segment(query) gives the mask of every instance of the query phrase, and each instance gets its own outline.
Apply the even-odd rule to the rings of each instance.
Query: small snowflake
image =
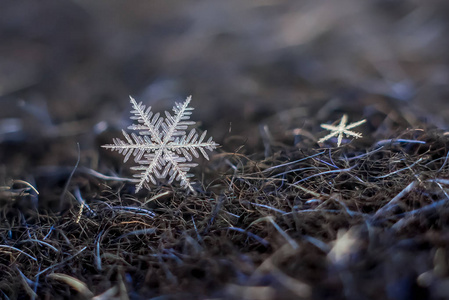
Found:
[[[207,159],[209,159],[205,150],[213,151],[218,145],[210,137],[207,141],[203,141],[206,135],[206,131],[199,137],[195,129],[192,129],[187,136],[185,129],[196,123],[189,120],[193,108],[187,106],[191,100],[191,96],[186,99],[184,103],[176,103],[173,108],[174,116],[166,111],[165,118],[161,117],[159,113],[153,114],[150,107],[147,108],[142,102],[138,103],[130,96],[130,101],[133,107],[131,119],[137,120],[137,124],[130,125],[128,129],[137,131],[138,134],[133,133],[129,134],[123,130],[124,140],[117,138],[112,139],[114,144],[103,145],[102,147],[117,151],[125,156],[124,161],[125,163],[132,155],[138,166],[130,168],[142,172],[133,176],[138,178],[136,188],[136,193],[144,186],[148,188],[149,181],[156,185],[156,178],[160,179],[169,176],[168,183],[172,183],[175,180],[180,181],[181,186],[186,187],[194,191],[188,178],[193,176],[187,172],[198,164],[189,162],[193,159],[192,155],[197,158],[199,157],[198,151]]]
[[[350,129],[354,128],[366,122],[366,120],[364,119],[360,121],[346,125],[348,117],[347,117],[346,113],[342,118],[339,125],[338,126],[325,124],[321,124],[321,128],[332,131],[331,132],[331,133],[322,138],[317,143],[321,143],[331,138],[331,137],[338,136],[337,145],[338,146],[340,146],[342,141],[343,135],[352,136],[356,138],[361,138],[363,134],[349,130]]]

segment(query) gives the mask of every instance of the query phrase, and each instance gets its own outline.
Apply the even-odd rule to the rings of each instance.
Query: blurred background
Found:
[[[129,125],[129,94],[158,111],[171,110],[175,101],[182,101],[189,95],[193,96],[192,105],[195,109],[192,119],[199,122],[199,127],[209,132],[225,151],[234,151],[242,146],[245,153],[263,150],[263,137],[294,144],[294,130],[307,129],[314,135],[322,131],[318,124],[337,120],[344,113],[349,113],[350,121],[376,114],[396,118],[392,111],[413,111],[403,127],[412,126],[415,118],[447,131],[449,117],[449,38],[449,2],[442,0],[341,0],[337,1],[297,0],[187,0],[117,1],[2,0],[0,6],[0,175],[19,177],[39,166],[58,165],[75,165],[77,154],[77,141],[81,146],[83,164],[98,170],[100,145],[108,143]]]

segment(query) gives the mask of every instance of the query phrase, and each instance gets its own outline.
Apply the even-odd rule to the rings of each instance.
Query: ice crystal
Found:
[[[191,100],[191,95],[182,103],[175,103],[173,108],[174,116],[165,110],[165,118],[158,113],[153,114],[150,107],[146,108],[142,102],[138,103],[130,96],[130,101],[133,107],[131,119],[138,122],[127,128],[136,132],[128,134],[123,129],[124,140],[117,138],[113,138],[113,144],[103,145],[102,147],[116,151],[125,156],[124,163],[132,156],[138,165],[131,168],[141,173],[133,175],[137,178],[136,193],[144,187],[149,188],[148,183],[158,184],[156,179],[162,179],[169,176],[168,183],[172,183],[174,180],[179,181],[182,186],[194,191],[189,179],[192,175],[187,172],[198,164],[191,162],[194,157],[199,158],[199,152],[208,160],[207,150],[211,151],[218,146],[211,137],[205,142],[206,130],[199,136],[195,129],[191,129],[187,135],[186,131],[188,127],[195,124],[190,118],[193,108],[188,106]]]
[[[321,128],[332,131],[331,132],[331,133],[320,139],[318,142],[321,143],[335,136],[337,136],[337,146],[340,146],[343,138],[343,135],[352,136],[356,138],[358,138],[362,137],[362,134],[357,132],[351,131],[350,129],[354,128],[366,122],[366,120],[364,119],[360,121],[346,125],[348,118],[346,114],[344,114],[341,120],[339,125],[337,126],[325,124],[321,124]]]

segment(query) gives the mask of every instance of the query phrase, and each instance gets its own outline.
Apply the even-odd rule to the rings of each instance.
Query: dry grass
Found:
[[[105,176],[85,168],[75,169],[72,178],[68,169],[61,178],[70,178],[66,191],[58,180],[62,197],[44,203],[49,191],[42,190],[39,196],[26,182],[17,181],[2,189],[0,267],[2,273],[0,291],[11,299],[40,296],[45,297],[89,299],[95,294],[99,300],[113,296],[119,299],[148,298],[165,295],[169,298],[268,299],[312,298],[317,299],[356,299],[362,295],[380,299],[401,297],[415,293],[439,297],[447,279],[447,269],[445,232],[449,215],[448,202],[449,169],[448,158],[449,141],[444,132],[429,128],[402,131],[396,139],[374,140],[369,134],[363,139],[335,148],[330,140],[327,148],[311,147],[312,140],[305,138],[293,147],[265,144],[274,155],[266,157],[261,153],[250,157],[236,153],[217,153],[203,169],[204,183],[195,185],[197,196],[175,186],[162,185],[132,196],[133,183]],[[43,172],[36,182],[48,180]]]
[[[417,1],[359,0],[325,1],[304,0],[262,1],[239,0],[231,1],[145,1],[71,1],[67,2],[22,0],[2,2],[0,18],[0,299],[221,299],[268,300],[281,299],[447,299],[449,278],[449,221],[448,58],[449,8],[445,0]],[[193,185],[197,195],[165,182],[136,194],[128,166],[121,163],[123,158],[100,148],[127,127],[127,94],[134,94],[157,111],[167,110],[180,95],[192,94],[195,99],[195,118],[222,147],[193,171],[198,183]],[[337,121],[346,113],[349,124],[366,118],[366,123],[356,128],[364,137],[353,141],[345,139],[338,148],[336,139],[318,143],[328,133],[319,126]]]

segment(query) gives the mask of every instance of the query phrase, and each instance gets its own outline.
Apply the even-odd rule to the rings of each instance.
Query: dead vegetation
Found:
[[[41,0],[39,7],[31,0],[2,2],[0,22],[0,299],[233,299],[256,300],[295,299],[448,299],[449,289],[449,140],[447,36],[449,32],[448,4],[444,0],[420,1],[353,0],[331,1],[298,0],[266,1],[159,0],[151,1],[73,1]],[[167,110],[186,95],[194,95],[198,130],[206,130],[221,146],[209,155],[210,161],[196,160],[194,193],[164,181],[136,193],[129,164],[124,166],[120,155],[101,148],[130,125],[127,98],[131,93],[158,111]],[[363,138],[324,139],[329,132],[320,128],[320,124],[337,124],[345,114],[349,125],[365,118],[366,122],[355,129]]]
[[[165,295],[169,298],[268,299],[358,299],[363,297],[383,299],[444,298],[447,279],[446,231],[449,214],[449,185],[449,139],[440,129],[415,127],[393,138],[378,140],[367,137],[336,147],[331,145],[334,141],[312,148],[307,138],[290,147],[265,144],[273,154],[265,158],[262,154],[246,155],[218,151],[203,168],[204,183],[195,185],[197,196],[177,186],[158,185],[151,190],[132,195],[133,183],[107,177],[88,169],[74,169],[61,197],[49,203],[42,203],[43,196],[22,180],[2,188],[0,265],[2,276],[0,286],[3,296],[11,299],[40,296],[45,297],[88,299],[122,299],[149,298]],[[44,173],[36,178],[37,183],[49,180]]]

